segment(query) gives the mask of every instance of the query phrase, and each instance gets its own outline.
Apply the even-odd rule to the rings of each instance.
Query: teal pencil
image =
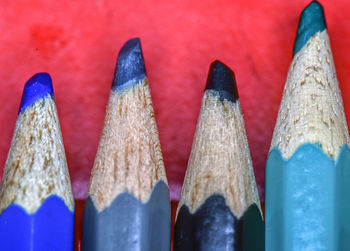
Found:
[[[266,250],[350,250],[350,158],[348,129],[345,118],[342,101],[334,66],[331,49],[322,6],[314,0],[304,10],[301,15],[295,44],[293,58],[286,82],[266,167]]]

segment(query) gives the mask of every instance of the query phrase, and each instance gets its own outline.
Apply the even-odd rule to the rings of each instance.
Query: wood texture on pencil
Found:
[[[75,208],[59,123],[54,98],[51,77],[46,73],[37,73],[26,82],[23,92],[22,99],[16,123],[14,134],[5,167],[0,193],[0,236],[1,250],[72,250],[74,241],[74,218]]]
[[[298,147],[304,143],[320,143],[323,151],[332,158],[336,159],[342,146],[349,143],[349,139],[348,130],[344,113],[342,100],[335,71],[331,49],[328,35],[326,30],[313,35],[306,44],[294,57],[290,67],[272,141],[271,148],[278,147],[285,158],[289,158],[295,151]]]
[[[225,199],[227,204],[236,217],[241,217],[247,208],[253,203],[259,204],[259,200],[246,136],[244,127],[244,123],[239,102],[221,101],[215,90],[207,90],[204,95],[203,100],[189,162],[178,208],[185,204],[188,206],[191,212],[195,212],[208,197],[214,194],[221,194]]]
[[[215,61],[211,65],[209,72],[207,84],[203,99],[184,183],[178,208],[175,225],[174,246],[174,251],[206,250],[210,251],[233,250],[264,250],[264,227],[258,194],[241,109],[234,74],[228,67],[219,61]]]
[[[140,40],[136,38],[127,41],[119,52],[115,74],[106,114],[104,126],[92,173],[88,195],[85,205],[84,214],[82,247],[84,251],[97,250],[139,250],[150,251],[154,250],[165,251],[170,249],[170,205],[169,192],[154,115],[141,47]]]
[[[50,195],[56,195],[63,199],[68,208],[72,211],[74,210],[74,202],[66,160],[55,104],[51,96],[47,95],[47,97],[41,99],[32,106],[21,112],[18,116],[15,129],[14,134],[5,167],[2,184],[0,192],[0,212],[13,203],[22,206],[29,213],[35,212]]]
[[[103,130],[98,152],[95,160],[89,192],[97,207],[100,211],[110,204],[113,199],[122,192],[127,191],[143,202],[147,201],[153,188],[157,181],[162,180],[167,183],[163,161],[154,117],[153,110],[147,79],[146,78],[140,83],[118,92],[112,91],[110,97],[105,120],[105,126]]]

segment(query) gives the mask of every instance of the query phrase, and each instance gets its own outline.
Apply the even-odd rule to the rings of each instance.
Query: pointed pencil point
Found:
[[[46,96],[49,95],[53,97],[53,93],[52,82],[50,75],[46,73],[37,73],[28,80],[25,85],[24,88],[22,96],[21,104],[19,109],[19,113],[20,113],[26,108],[34,104],[37,100]]]
[[[211,64],[208,76],[206,87],[206,89],[216,90],[219,94],[220,98],[221,101],[226,100],[233,102],[235,102],[239,98],[234,74],[232,70],[227,66],[221,62],[217,60]]]
[[[312,36],[318,32],[323,31],[326,27],[324,13],[322,5],[316,1],[312,1],[303,11],[300,16],[297,34],[294,46],[293,56],[303,47]]]
[[[112,87],[114,89],[122,89],[127,83],[131,85],[137,84],[138,81],[144,79],[146,75],[145,66],[143,57],[142,52],[140,40],[139,38],[134,38],[126,42],[120,51],[118,57],[116,69]],[[132,83],[128,82],[132,80]]]

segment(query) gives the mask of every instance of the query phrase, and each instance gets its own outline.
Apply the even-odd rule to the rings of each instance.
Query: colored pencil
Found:
[[[175,227],[174,250],[178,251],[197,250],[217,251],[226,250],[264,250],[264,226],[256,184],[238,94],[234,74],[228,67],[219,61],[215,61],[211,65],[196,130],[177,213]]]
[[[0,250],[72,250],[74,237],[74,202],[58,118],[54,98],[51,77],[45,73],[40,73],[33,76],[25,85],[12,141],[5,167],[0,192]]]
[[[117,65],[109,100],[102,134],[91,177],[88,195],[84,210],[82,250],[142,250],[146,251],[159,250],[170,250],[170,221],[171,213],[169,193],[167,182],[150,94],[141,47],[139,39],[135,38],[128,41],[122,48],[118,56]]]
[[[297,34],[294,46],[293,59],[289,69],[268,158],[266,168],[266,250],[350,250],[350,161],[348,128],[346,123],[341,96],[335,71],[331,49],[324,16],[323,8],[317,1],[313,1],[301,13]]]

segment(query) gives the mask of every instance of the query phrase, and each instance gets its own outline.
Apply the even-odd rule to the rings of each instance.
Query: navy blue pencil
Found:
[[[262,215],[244,124],[234,73],[231,69],[220,61],[216,61],[211,64],[208,76],[206,89],[203,96],[201,109],[183,186],[175,224],[174,251],[206,251],[247,250],[251,251],[264,250],[264,225]]]

